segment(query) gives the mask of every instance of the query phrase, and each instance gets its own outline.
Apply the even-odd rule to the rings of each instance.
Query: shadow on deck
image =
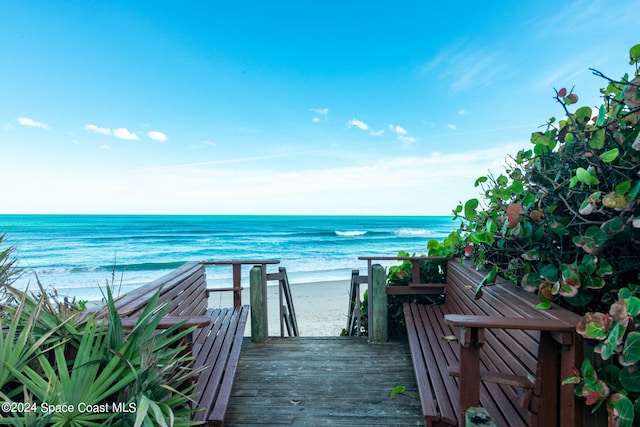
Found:
[[[251,426],[327,426],[357,427],[362,426],[419,426],[424,425],[409,347],[407,341],[392,341],[386,344],[369,344],[365,338],[349,337],[306,338],[272,338],[264,344],[251,343],[248,338],[244,341],[224,425],[228,427]],[[405,393],[396,395],[394,399],[390,399],[390,394],[395,386],[405,386]]]

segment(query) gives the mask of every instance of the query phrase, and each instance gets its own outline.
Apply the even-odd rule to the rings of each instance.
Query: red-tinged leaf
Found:
[[[520,215],[523,210],[522,206],[516,203],[512,203],[507,209],[508,224],[508,228],[511,229],[515,228],[519,222]]]
[[[586,405],[593,405],[597,403],[600,399],[601,397],[601,393],[596,391],[595,392],[589,393],[586,397],[586,402],[585,400]]]
[[[567,90],[566,88],[562,88],[557,92],[558,97],[562,98],[566,96],[567,94]]]

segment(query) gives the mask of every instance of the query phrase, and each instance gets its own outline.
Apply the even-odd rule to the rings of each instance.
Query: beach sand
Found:
[[[291,292],[300,336],[306,337],[325,336],[339,336],[342,329],[346,327],[347,315],[349,303],[350,280],[309,283],[290,284]],[[268,286],[269,336],[280,336],[278,285]],[[233,305],[231,293],[212,293],[209,299],[209,307],[213,308],[220,307],[227,307]],[[251,301],[247,284],[244,288],[241,302],[248,305]],[[251,327],[249,322],[244,335],[250,335]],[[361,285],[363,292],[367,285]]]

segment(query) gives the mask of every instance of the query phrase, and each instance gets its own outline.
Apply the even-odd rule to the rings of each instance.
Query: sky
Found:
[[[588,69],[593,68],[614,79],[630,72],[628,49],[637,43],[639,0],[515,1],[323,1],[138,1],[2,0],[0,7],[0,179],[3,184],[0,213],[141,214],[449,215],[458,203],[479,195],[474,179],[489,172],[501,174],[506,158],[531,145],[528,138],[552,117],[562,117],[562,107],[553,100],[554,89],[575,87],[581,105],[600,106],[599,89],[607,84]]]

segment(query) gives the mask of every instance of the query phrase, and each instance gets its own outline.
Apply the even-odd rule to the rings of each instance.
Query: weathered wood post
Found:
[[[369,327],[373,327],[373,333],[372,342],[377,343],[386,343],[388,340],[388,311],[387,304],[386,281],[386,270],[379,264],[372,265],[372,288],[373,294],[368,297],[372,299],[373,305],[372,313],[370,316],[370,323]]]
[[[268,334],[265,323],[264,324],[265,306],[264,301],[266,300],[267,296],[264,291],[263,282],[263,266],[257,265],[250,269],[250,295],[251,317],[251,341],[255,343],[262,343],[266,342]]]

